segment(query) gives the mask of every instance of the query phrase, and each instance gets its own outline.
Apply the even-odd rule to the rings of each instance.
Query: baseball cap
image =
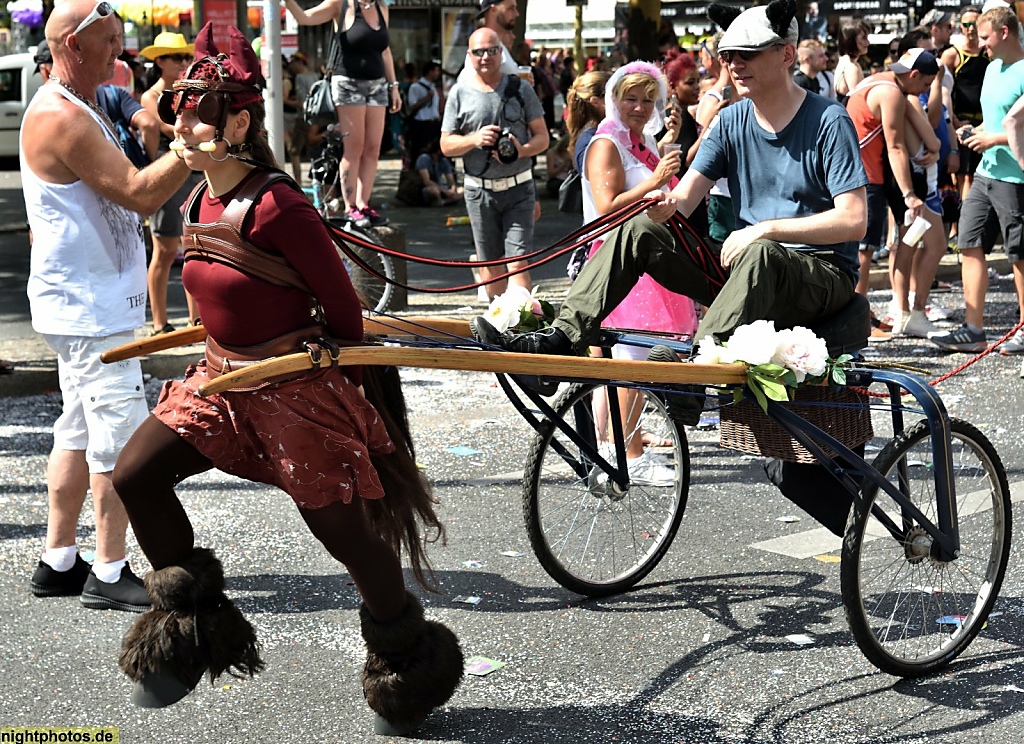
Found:
[[[53,65],[53,59],[47,42],[44,38],[38,45],[34,56],[34,60],[36,63],[35,72],[38,73],[42,64]]]
[[[757,6],[743,11],[729,25],[718,44],[718,51],[756,51],[778,43],[798,43],[798,25],[795,17],[792,18],[784,35],[780,34],[773,26],[767,15],[767,6]]]
[[[952,20],[952,14],[936,8],[931,9],[922,19],[920,25],[927,28],[932,26],[945,24]]]
[[[906,52],[896,61],[890,64],[889,68],[893,73],[902,74],[916,70],[927,76],[938,74],[938,64],[932,52],[919,48],[912,48]]]
[[[480,5],[480,9],[477,15],[477,19],[482,18],[486,13],[489,8],[500,3],[502,0],[480,0],[479,7]]]
[[[1008,8],[1012,7],[1012,4],[1003,0],[987,0],[982,7],[982,13],[984,13],[995,8]]]

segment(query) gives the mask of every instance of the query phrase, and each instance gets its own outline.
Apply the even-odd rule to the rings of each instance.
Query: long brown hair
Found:
[[[248,146],[248,150],[242,156],[271,168],[281,169],[270,147],[265,126],[266,110],[263,100],[259,100],[248,104],[241,109],[250,112],[250,123],[246,133],[245,142]]]
[[[597,125],[602,118],[600,114],[590,102],[592,95],[604,100],[606,85],[611,76],[610,72],[594,70],[583,74],[575,79],[567,94],[566,100],[567,114],[566,124],[570,137],[569,152],[574,151],[577,139],[582,131],[592,124]]]

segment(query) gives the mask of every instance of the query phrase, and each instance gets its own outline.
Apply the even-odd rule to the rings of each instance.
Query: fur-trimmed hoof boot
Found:
[[[132,702],[141,707],[153,708],[164,707],[179,701],[194,689],[206,671],[211,683],[225,672],[235,677],[253,676],[263,668],[254,629],[224,593],[225,583],[222,565],[210,550],[196,547],[184,561],[147,574],[145,584],[153,608],[138,618],[123,639],[119,665],[123,672],[135,682],[131,696]]]
[[[401,615],[392,621],[381,623],[375,622],[364,604],[360,610],[361,628],[368,652],[362,675],[363,690],[368,705],[377,714],[374,725],[374,733],[404,737],[418,728],[434,708],[441,706],[449,699],[462,679],[464,662],[458,640],[452,631],[439,622],[425,620],[422,605],[412,594],[407,594],[407,604]]]

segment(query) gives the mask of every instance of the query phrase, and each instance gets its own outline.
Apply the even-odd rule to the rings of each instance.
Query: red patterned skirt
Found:
[[[369,456],[391,453],[395,448],[377,411],[337,366],[313,371],[293,379],[248,392],[228,392],[203,398],[197,392],[198,387],[209,380],[205,360],[189,367],[184,380],[167,382],[152,414],[206,456],[217,469],[256,482],[277,486],[289,494],[300,508],[319,509],[337,501],[350,503],[355,495],[369,499],[383,498],[384,491]]]

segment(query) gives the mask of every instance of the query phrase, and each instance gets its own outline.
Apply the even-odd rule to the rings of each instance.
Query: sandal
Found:
[[[154,328],[154,330],[148,335],[152,336],[150,337],[172,332],[176,330],[174,326],[168,323],[159,329]]]
[[[0,360],[0,375],[8,375],[14,372],[14,363],[6,360]]]
[[[674,443],[672,439],[668,438],[658,437],[647,431],[642,431],[642,443],[645,448],[665,448],[672,447]]]

